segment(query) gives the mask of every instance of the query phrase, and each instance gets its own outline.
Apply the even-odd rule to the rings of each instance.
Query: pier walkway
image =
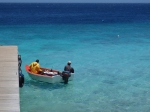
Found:
[[[18,69],[18,47],[16,46],[0,46],[0,112],[20,112],[20,103],[19,86]]]

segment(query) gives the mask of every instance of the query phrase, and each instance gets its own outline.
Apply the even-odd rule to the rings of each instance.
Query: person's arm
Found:
[[[36,68],[38,72],[39,71],[42,71],[42,69],[40,69],[40,65],[38,63]]]
[[[73,73],[74,73],[74,69],[72,67],[70,72]]]

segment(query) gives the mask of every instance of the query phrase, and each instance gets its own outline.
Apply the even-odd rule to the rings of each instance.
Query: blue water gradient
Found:
[[[21,54],[23,63],[22,64],[22,71],[25,77],[25,84],[23,88],[20,88],[20,100],[21,112],[149,112],[150,110],[149,104],[150,104],[150,62],[150,21],[144,19],[136,19],[136,22],[128,21],[120,23],[121,22],[112,22],[95,24],[94,22],[83,24],[78,23],[78,24],[71,23],[67,24],[63,23],[59,24],[52,23],[42,24],[32,24],[26,23],[22,25],[21,23],[17,24],[0,24],[0,45],[17,45],[19,54]],[[51,84],[32,80],[25,71],[24,66],[35,60],[39,58],[41,66],[56,69],[62,71],[68,60],[72,60],[72,65],[75,70],[75,76],[73,81],[70,81],[68,85],[64,85],[63,83]],[[149,18],[148,14],[144,14],[143,17]]]
[[[134,112],[132,111],[141,112],[141,111],[148,112],[149,110],[150,96],[149,86],[150,88],[149,80],[150,76],[149,71],[150,64],[149,63],[150,57],[149,53],[150,49],[150,35],[148,31],[150,29],[149,24],[120,24],[98,25],[67,25],[50,25],[16,26],[1,26],[0,30],[1,38],[1,44],[6,45],[18,45],[19,54],[21,54],[23,62],[22,68],[25,76],[25,83],[24,87],[20,89],[21,111],[24,112],[47,112],[51,111],[56,112],[60,111],[63,112],[83,112],[91,111],[96,112],[102,111],[109,112],[114,112],[118,111],[125,112]],[[29,64],[37,58],[40,59],[41,66],[61,70],[67,62],[70,59],[75,70],[75,75],[74,80],[65,85],[63,83],[51,84],[34,81],[25,73],[24,65]]]

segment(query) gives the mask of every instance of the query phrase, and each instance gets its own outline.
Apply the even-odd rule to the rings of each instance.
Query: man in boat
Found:
[[[37,62],[33,62],[28,66],[30,67],[30,71],[34,73],[36,73],[36,68]]]
[[[36,61],[31,63],[30,66],[30,71],[37,74],[43,74],[43,72],[40,68],[39,60],[37,59]]]
[[[43,72],[41,68],[40,67],[39,60],[37,59],[36,61],[37,63],[36,67],[37,73],[42,74],[43,74]]]

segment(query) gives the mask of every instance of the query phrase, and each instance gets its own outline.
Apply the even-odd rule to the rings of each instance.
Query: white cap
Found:
[[[71,63],[71,61],[68,61],[68,63]]]

